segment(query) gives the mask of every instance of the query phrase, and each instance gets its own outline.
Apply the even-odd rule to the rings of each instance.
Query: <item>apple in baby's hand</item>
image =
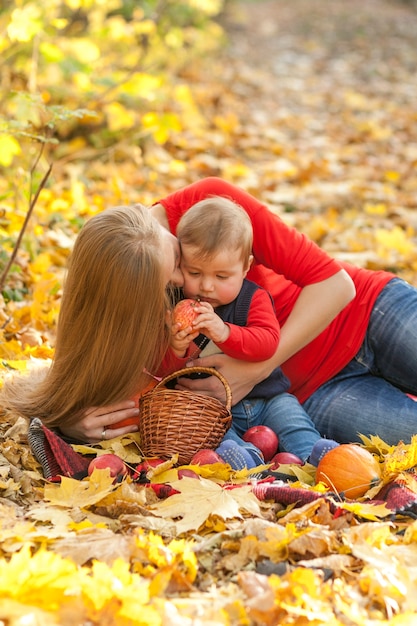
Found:
[[[91,460],[88,469],[88,474],[89,476],[93,473],[94,469],[103,469],[107,468],[110,469],[110,476],[116,478],[120,476],[124,476],[128,473],[128,469],[122,459],[116,455],[109,453],[100,455]]]
[[[250,428],[246,431],[242,437],[244,441],[252,443],[254,445],[262,452],[265,462],[269,462],[272,457],[274,456],[277,451],[279,443],[279,439],[275,432],[269,427],[262,425],[258,425]]]
[[[297,455],[287,452],[280,452],[273,456],[273,457],[270,461],[272,464],[271,470],[277,470],[281,464],[291,464],[304,465],[304,462]]]
[[[214,451],[216,450],[208,449],[202,449],[194,454],[190,463],[192,465],[207,465],[217,463],[224,463],[223,459]]]
[[[175,324],[179,324],[179,330],[183,330],[191,325],[198,315],[195,309],[195,307],[199,304],[198,300],[187,298],[189,299],[184,299],[178,302],[174,308],[172,314],[172,322]]]

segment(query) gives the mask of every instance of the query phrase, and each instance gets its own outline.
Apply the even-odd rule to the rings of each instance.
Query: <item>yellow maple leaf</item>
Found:
[[[15,598],[26,604],[32,604],[40,608],[57,610],[68,590],[72,587],[77,576],[77,568],[76,564],[42,548],[32,556],[29,544],[25,544],[21,550],[13,554],[10,561],[0,560],[0,597],[5,598]]]
[[[380,246],[382,255],[390,252],[394,250],[400,253],[405,257],[414,253],[415,246],[413,241],[409,238],[407,236],[403,229],[398,226],[394,226],[391,230],[385,229],[377,229],[375,233],[375,240]]]
[[[203,465],[197,464],[192,464],[182,467],[193,471],[200,476],[204,478],[223,481],[225,482],[229,480],[233,471],[229,465],[224,463],[214,463],[210,464]]]
[[[404,535],[404,544],[415,543],[417,543],[417,520],[414,520],[406,529]]]
[[[252,487],[248,485],[239,486],[233,489],[225,489],[213,482],[202,478],[198,480],[186,477],[181,480],[171,483],[171,486],[180,492],[163,501],[152,506],[151,510],[155,516],[175,519],[182,518],[174,523],[179,534],[191,530],[197,530],[203,525],[210,515],[217,515],[223,519],[242,518],[241,509],[255,516],[261,516],[259,502],[252,492]]]
[[[107,118],[109,130],[113,132],[129,129],[135,126],[137,122],[135,113],[127,109],[121,104],[116,102],[112,102],[104,107]]]
[[[21,149],[19,143],[13,136],[4,134],[0,136],[0,165],[4,167],[9,167],[11,164],[15,156],[21,153]]]
[[[401,442],[388,454],[385,457],[382,467],[382,472],[383,478],[391,477],[414,467],[417,465],[417,435],[414,435],[411,440],[410,444],[405,444]]]
[[[167,567],[171,569],[171,575],[176,571],[181,571],[189,583],[193,583],[197,575],[198,567],[197,558],[194,551],[194,542],[183,539],[174,539],[166,545],[161,536],[152,532],[145,534],[142,529],[139,529],[136,539],[136,547],[138,551],[135,555],[135,570],[143,575],[151,573],[154,574],[156,568],[167,571]]]
[[[44,499],[57,506],[72,507],[78,507],[80,508],[92,506],[101,500],[111,492],[116,487],[113,483],[114,478],[110,476],[110,471],[107,467],[106,469],[95,469],[88,480],[81,481],[66,477],[62,477],[60,485],[52,484],[46,485],[44,491]]]
[[[350,511],[355,515],[364,519],[375,521],[381,518],[387,517],[392,515],[392,510],[387,507],[385,503],[381,504],[374,504],[362,502],[354,501],[356,502],[344,502],[338,504],[339,508]]]
[[[284,526],[278,525],[271,527],[265,528],[265,541],[258,541],[258,553],[264,557],[268,557],[271,561],[276,563],[286,558],[288,554],[288,547],[290,543],[299,537],[309,532],[309,528],[298,528],[296,524],[289,522]]]
[[[395,445],[390,445],[378,436],[374,435],[366,436],[360,433],[359,432],[359,436],[364,445],[370,452],[374,452],[381,456],[391,452],[395,449]]]

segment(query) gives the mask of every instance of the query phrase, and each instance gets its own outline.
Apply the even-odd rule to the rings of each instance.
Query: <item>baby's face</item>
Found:
[[[183,243],[181,247],[181,269],[184,279],[184,295],[188,298],[198,298],[203,301],[209,302],[214,308],[232,302],[239,293],[244,279],[249,268],[242,262],[240,250],[224,250],[220,251],[208,259],[200,258],[199,250],[192,246]]]

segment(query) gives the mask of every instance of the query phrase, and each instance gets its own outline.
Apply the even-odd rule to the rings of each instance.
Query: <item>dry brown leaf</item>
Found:
[[[54,552],[58,553],[65,558],[69,558],[80,566],[94,559],[98,560],[110,565],[118,558],[129,561],[131,553],[130,548],[133,540],[131,537],[113,533],[111,530],[100,528],[90,528],[74,533],[68,533],[65,537],[54,542]]]
[[[309,568],[326,569],[332,570],[335,575],[339,575],[343,572],[355,569],[357,567],[358,561],[353,556],[345,554],[330,554],[326,556],[297,561],[297,565]]]

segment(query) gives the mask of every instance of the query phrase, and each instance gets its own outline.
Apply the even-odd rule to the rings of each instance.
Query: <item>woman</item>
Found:
[[[144,368],[157,368],[167,348],[169,337],[166,322],[166,312],[170,305],[166,289],[168,283],[182,282],[182,276],[178,270],[179,250],[176,238],[158,224],[146,207],[134,206],[109,209],[91,218],[82,229],[76,240],[69,264],[59,316],[54,361],[48,370],[15,379],[4,387],[2,405],[27,417],[39,417],[47,427],[60,427],[74,438],[86,440],[84,429],[88,435],[88,418],[84,415],[86,407],[104,405],[131,397],[150,382]],[[113,431],[112,436],[118,436],[132,429],[125,427]],[[98,434],[95,422],[96,433],[90,441],[101,439],[103,427]]]
[[[275,356],[262,363],[239,362],[221,354],[199,360],[199,364],[218,368],[230,382],[234,404],[245,396],[255,384],[267,377],[280,364],[292,383],[290,391],[298,397],[323,436],[342,442],[358,440],[358,434],[376,434],[393,445],[400,440],[407,441],[417,430],[417,404],[403,392],[417,394],[417,290],[388,272],[375,272],[336,262],[303,235],[286,225],[251,195],[218,178],[207,178],[182,189],[163,199],[152,208],[152,214],[164,228],[174,233],[181,215],[194,204],[211,195],[227,196],[243,207],[251,218],[254,234],[253,252],[255,261],[247,277],[272,292],[281,328],[281,338]],[[136,410],[130,400],[111,404],[92,403],[72,426],[60,426],[69,436],[97,442],[107,427],[133,415]],[[181,386],[217,396],[223,391],[214,376],[203,380],[181,379]],[[182,283],[176,271],[177,284]]]
[[[237,361],[223,355],[216,355],[198,360],[200,365],[217,367],[226,377],[232,389],[234,404],[246,395],[254,385],[280,364],[292,383],[291,392],[297,396],[323,436],[342,442],[359,441],[359,434],[375,434],[394,446],[399,440],[408,441],[417,430],[417,403],[405,393],[417,395],[417,290],[390,272],[367,270],[333,260],[304,236],[286,225],[249,194],[219,178],[207,178],[177,191],[153,206],[152,213],[162,226],[174,233],[180,217],[191,206],[210,195],[221,195],[230,198],[242,206],[250,215],[254,232],[254,264],[247,276],[273,293],[281,330],[281,339],[275,355],[266,362],[251,364]],[[79,425],[88,438],[97,436],[100,427],[130,416],[133,409],[126,402],[88,411]],[[203,380],[182,379],[181,386],[217,396],[223,392],[216,378]]]

